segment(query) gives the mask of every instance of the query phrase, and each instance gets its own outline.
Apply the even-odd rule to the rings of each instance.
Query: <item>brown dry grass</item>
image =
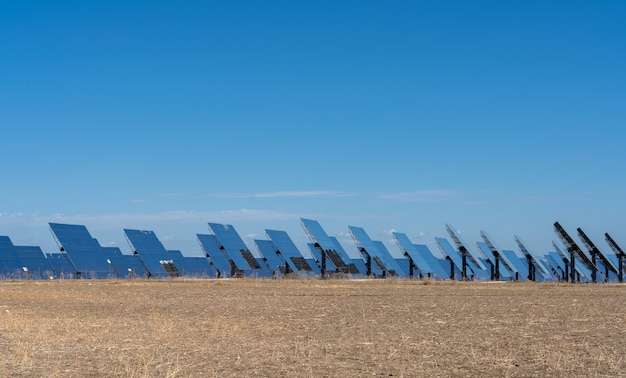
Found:
[[[35,376],[55,377],[114,376],[132,377],[277,376],[343,377],[348,376],[618,376],[626,373],[626,341],[624,327],[626,319],[626,286],[616,285],[434,282],[382,280],[242,280],[135,281],[86,281],[0,282],[0,373],[6,377]]]

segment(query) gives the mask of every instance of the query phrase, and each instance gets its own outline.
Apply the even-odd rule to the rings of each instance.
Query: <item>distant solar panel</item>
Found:
[[[565,275],[566,276],[564,267],[562,261],[560,261],[560,257],[555,258],[551,253],[557,254],[554,252],[550,252],[544,256],[547,262],[548,268],[552,271],[554,276],[559,280],[566,280]]]
[[[467,257],[470,262],[474,263],[475,267],[481,270],[487,270],[486,266],[478,259],[478,256],[473,253],[462,240],[458,231],[448,224],[447,223],[446,228],[450,236],[453,240],[458,249],[461,250],[465,249],[466,253],[467,253]]]
[[[22,278],[24,273],[23,270],[23,264],[19,258],[14,246],[9,237],[5,236],[0,236],[0,277],[6,279],[13,279]]]
[[[393,260],[398,270],[397,275],[403,277],[408,277],[408,268],[405,263],[409,261],[405,257],[397,258],[392,255],[382,241],[373,240],[373,242],[379,251],[386,256],[387,256],[387,260]],[[398,261],[402,259],[402,263]]]
[[[336,240],[332,240],[326,233],[317,221],[303,218],[301,218],[301,223],[310,240],[318,247],[322,250],[326,258],[319,261],[330,260],[337,270],[339,270],[345,273],[357,274],[361,273],[352,260],[341,246]]]
[[[442,254],[446,259],[450,263],[452,263],[454,267],[455,277],[450,276],[451,279],[457,278],[461,278],[462,262],[462,257],[460,251],[456,250],[446,238],[436,237],[435,238],[436,243]]]
[[[431,267],[426,258],[421,252],[417,250],[406,234],[397,232],[392,232],[393,236],[398,246],[405,256],[409,257],[413,262],[418,270],[421,276],[425,277],[429,277],[435,274],[435,270]]]
[[[294,271],[306,274],[320,274],[320,270],[315,264],[311,265],[304,257],[302,253],[298,249],[289,236],[285,231],[272,230],[266,229],[266,234],[269,239],[273,243],[277,250],[290,265]]]
[[[435,277],[440,279],[449,277],[449,271],[446,267],[441,265],[440,261],[436,258],[430,249],[426,245],[418,244],[413,244],[417,252],[425,258],[429,265],[433,270]]]
[[[254,242],[260,254],[264,256],[266,264],[271,271],[277,276],[283,276],[291,272],[286,268],[289,267],[283,258],[283,256],[277,253],[277,249],[278,250],[270,240],[263,240],[255,239]]]
[[[92,237],[85,226],[53,223],[49,223],[53,235],[60,249],[66,253],[68,258],[75,269],[77,278],[108,278],[112,275],[110,266],[107,262],[101,246],[96,239]]]
[[[192,256],[184,256],[185,264],[185,270],[182,272],[183,276],[189,277],[208,278],[213,278],[217,276],[217,272],[206,257]]]
[[[230,225],[214,223],[208,223],[210,231],[216,236],[221,248],[225,249],[230,257],[236,265],[238,269],[249,274],[252,268],[240,252],[240,250],[248,249],[243,241],[233,227]]]
[[[149,277],[160,278],[172,277],[172,274],[166,270],[161,261],[166,261],[171,259],[170,255],[153,231],[147,230],[124,229],[123,231],[130,246],[133,251],[138,254],[147,270]]]
[[[121,254],[113,254],[108,257],[117,274],[121,278],[147,278],[148,272],[138,255],[128,255],[119,253]]]
[[[311,253],[314,257],[318,263],[318,265],[321,268],[322,253],[318,247],[313,243],[307,243],[307,247],[308,246]],[[333,271],[338,270],[334,265],[330,259],[326,259],[326,263],[327,265],[326,267],[327,271]]]
[[[395,261],[390,255],[386,249],[382,250],[379,249],[380,244],[374,243],[364,229],[360,227],[349,226],[349,230],[359,250],[364,254],[369,257],[376,266],[387,275],[392,276],[402,276],[404,273],[401,268],[397,265]]]
[[[514,279],[518,279],[519,275],[519,272],[516,267],[500,249],[495,246],[495,244],[485,231],[480,231],[481,236],[484,241],[487,245],[489,250],[491,251],[491,255],[504,265],[506,269],[510,272],[510,276]]]
[[[517,270],[518,276],[517,274],[518,280],[526,280],[528,276],[528,266],[526,262],[526,258],[518,255],[512,250],[504,250],[504,248],[501,252]]]
[[[236,266],[224,248],[220,248],[221,246],[215,235],[197,234],[197,237],[200,244],[207,257],[211,260],[213,264],[218,271],[220,277],[229,277],[237,275],[237,270]]]
[[[76,277],[76,271],[74,267],[71,263],[66,253],[45,253],[48,259],[54,270],[55,278],[64,279],[70,279]]]
[[[48,279],[54,276],[54,269],[39,246],[15,246],[15,249],[21,262],[22,262],[23,266],[27,268],[29,273],[29,278],[38,279]]]
[[[575,261],[577,256],[584,265],[586,269],[590,271],[590,276],[594,282],[595,280],[595,272],[599,270],[590,257],[585,254],[561,225],[555,221],[554,226],[555,231],[560,239],[566,247],[568,251],[575,259],[570,258],[570,264],[574,264],[576,267]],[[572,276],[570,281],[574,282],[574,277]]]

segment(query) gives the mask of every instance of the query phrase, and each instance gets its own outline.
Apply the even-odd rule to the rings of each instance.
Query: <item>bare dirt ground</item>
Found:
[[[310,377],[519,376],[626,376],[626,286],[596,284],[431,282],[387,280],[243,280],[130,281],[80,281],[0,282],[0,374],[7,377],[83,377],[88,376],[158,377],[221,376]]]

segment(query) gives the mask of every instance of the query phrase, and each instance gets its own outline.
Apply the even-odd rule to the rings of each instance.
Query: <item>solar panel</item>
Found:
[[[456,275],[460,275],[463,266],[461,252],[455,249],[449,241],[445,238],[435,237],[435,241],[441,252],[447,259],[451,260],[454,266],[455,273],[459,273]]]
[[[519,236],[515,235],[514,238],[520,250],[527,260],[529,260],[531,264],[535,267],[535,271],[539,272],[543,277],[547,279],[551,278],[551,274],[536,256],[527,248],[525,244]],[[526,270],[528,271],[528,267]]]
[[[546,259],[552,264],[555,269],[556,267],[559,272],[560,270],[561,276],[565,271],[565,266],[562,257],[556,252],[551,251],[546,254]]]
[[[184,256],[185,264],[185,269],[183,272],[183,276],[189,277],[206,278],[213,278],[217,276],[216,268],[214,268],[206,257],[196,256]]]
[[[272,230],[266,229],[266,234],[279,252],[290,265],[294,271],[310,274],[320,274],[320,271],[316,264],[311,264],[305,259],[303,255],[298,249],[289,236],[285,231]]]
[[[518,280],[526,280],[528,276],[528,266],[525,258],[517,255],[514,250],[501,250],[501,252],[513,265],[517,269],[518,275]]]
[[[24,273],[22,268],[23,264],[19,258],[14,246],[9,237],[5,236],[0,236],[0,277],[7,279],[11,279],[22,278]]]
[[[434,255],[430,249],[426,245],[418,244],[413,244],[417,252],[418,253],[425,258],[430,267],[431,267],[436,278],[447,278],[449,275],[449,269],[446,268],[446,265],[449,267],[449,263],[444,265],[442,265],[438,259]]]
[[[71,263],[66,253],[45,253],[48,259],[53,268],[56,278],[63,279],[70,279],[75,277],[77,272],[74,267]]]
[[[236,266],[224,248],[220,248],[220,244],[215,235],[197,234],[198,240],[205,254],[212,262],[215,267],[218,271],[218,277],[230,277],[238,274]]]
[[[311,253],[319,264],[321,264],[322,255],[320,254],[322,253],[318,247],[313,243],[307,243],[307,247],[308,246]],[[326,267],[328,271],[334,271],[338,269],[334,266],[334,265],[330,259],[326,259],[326,263],[327,265]]]
[[[92,237],[85,226],[81,225],[76,225],[49,223],[53,235],[60,249],[66,253],[68,258],[75,269],[77,278],[108,278],[112,276],[111,269],[107,262],[101,246],[96,239]]]
[[[241,255],[240,250],[248,249],[243,241],[233,227],[230,225],[214,223],[208,223],[211,231],[217,238],[220,246],[224,248],[239,270],[244,271],[251,271],[252,267],[248,263],[245,258]]]
[[[22,263],[28,270],[30,278],[37,279],[48,279],[54,276],[54,271],[52,266],[39,246],[14,246],[19,258]]]
[[[336,237],[329,237],[334,246],[334,249],[341,257],[343,260],[345,258],[348,263],[347,266],[347,273],[354,275],[362,275],[361,272],[365,272],[366,269],[364,261],[359,257],[354,258],[350,257]]]
[[[288,269],[286,269],[287,264],[284,259],[282,255],[277,253],[277,249],[271,240],[253,240],[260,254],[264,256],[266,264],[273,273],[278,276],[283,276],[286,274],[290,273]]]
[[[187,263],[187,262],[182,253],[180,250],[167,250],[167,254],[170,260],[172,260],[176,266],[176,267],[179,272],[180,276],[184,276],[185,274],[184,272],[188,270]]]
[[[406,234],[403,233],[393,232],[393,237],[402,253],[407,256],[411,259],[421,275],[424,277],[429,277],[435,273],[435,271],[430,265],[427,261],[426,257],[421,254],[415,247]]]
[[[153,231],[145,230],[124,229],[124,233],[129,244],[134,253],[138,254],[148,272],[148,277],[163,278],[172,277],[172,274],[166,270],[161,261],[167,261],[171,259],[170,255]]]
[[[374,240],[373,241],[379,252],[386,256],[387,261],[393,260],[397,270],[397,275],[403,277],[408,277],[408,267],[405,263],[409,260],[405,257],[400,258],[404,262],[400,263],[398,258],[394,257],[389,251],[382,241]]]
[[[478,269],[485,270],[487,269],[481,261],[479,261],[478,256],[475,256],[472,251],[468,249],[466,245],[461,239],[458,232],[450,225],[447,223],[446,228],[450,236],[453,240],[459,250],[462,251],[464,248],[467,253],[467,258],[472,262],[473,262]]]
[[[596,246],[584,232],[581,228],[576,228],[580,238],[590,254],[594,263],[598,258],[606,268],[604,274],[606,283],[609,281],[611,273],[618,274],[618,268],[615,266],[613,264],[601,250],[596,247]]]
[[[553,273],[555,277],[559,280],[565,279],[565,271],[562,260],[560,258],[555,252],[549,252],[545,257],[548,267]],[[556,259],[555,256],[553,256],[556,255]]]
[[[379,246],[383,243],[377,244],[371,239],[364,229],[360,227],[349,226],[349,230],[357,246],[361,252],[370,257],[373,263],[382,271],[387,275],[394,276],[399,275],[403,275],[403,272],[385,248],[384,251],[379,249]]]
[[[336,240],[333,241],[326,233],[317,221],[308,219],[301,218],[301,223],[305,231],[311,241],[322,249],[328,259],[332,262],[336,269],[346,273],[359,274],[359,270],[351,259]]]
[[[480,231],[481,236],[488,247],[491,251],[493,256],[497,259],[511,272],[511,276],[515,277],[519,276],[519,272],[515,266],[501,250],[495,246],[495,244],[487,234],[485,231]]]
[[[574,264],[574,270],[578,276],[578,280],[583,280],[590,277],[590,271],[584,268],[579,264]],[[564,261],[567,261],[569,271],[571,276],[571,267],[570,269],[571,263],[570,256],[566,253],[553,241],[552,244],[556,252],[561,256]]]
[[[107,253],[106,250],[111,248],[106,247],[105,250],[105,254],[107,254],[107,258],[111,261],[111,265],[114,269],[119,278],[148,278],[148,272],[138,255],[127,255],[120,252],[118,248],[113,249],[120,253],[117,253],[111,249],[111,254]]]
[[[599,270],[590,257],[586,255],[574,241],[571,237],[558,222],[554,222],[554,228],[556,233],[566,247],[568,251],[571,255],[579,258],[583,263],[587,270],[589,270],[591,273],[592,280],[595,281],[595,272]],[[575,262],[570,260],[570,264],[575,264]]]

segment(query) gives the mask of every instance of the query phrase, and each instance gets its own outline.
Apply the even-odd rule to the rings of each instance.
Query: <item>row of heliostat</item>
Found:
[[[477,243],[478,253],[471,251],[456,237],[458,233],[448,226],[453,243],[444,238],[435,238],[440,253],[434,253],[425,245],[413,244],[406,234],[394,232],[393,236],[403,256],[394,258],[382,242],[372,240],[363,228],[350,226],[349,230],[360,253],[360,258],[350,257],[336,238],[328,235],[316,220],[300,219],[309,240],[310,254],[302,254],[285,231],[266,230],[267,240],[254,240],[258,253],[252,253],[232,225],[209,223],[210,234],[198,234],[197,238],[206,257],[188,257],[176,250],[167,250],[153,231],[124,229],[124,233],[133,251],[132,255],[123,254],[118,247],[103,247],[89,232],[85,226],[54,223],[50,223],[50,229],[60,249],[59,253],[43,253],[39,247],[14,246],[8,237],[0,237],[0,277],[13,279],[26,278],[40,279],[53,278],[114,278],[219,277],[307,277],[314,276],[428,278],[432,279],[559,280],[566,277],[569,257],[558,249],[540,257],[530,254],[518,239],[524,257],[511,250],[496,250],[486,234],[481,233],[484,241]],[[591,275],[584,265],[576,267],[579,279],[588,280]]]

